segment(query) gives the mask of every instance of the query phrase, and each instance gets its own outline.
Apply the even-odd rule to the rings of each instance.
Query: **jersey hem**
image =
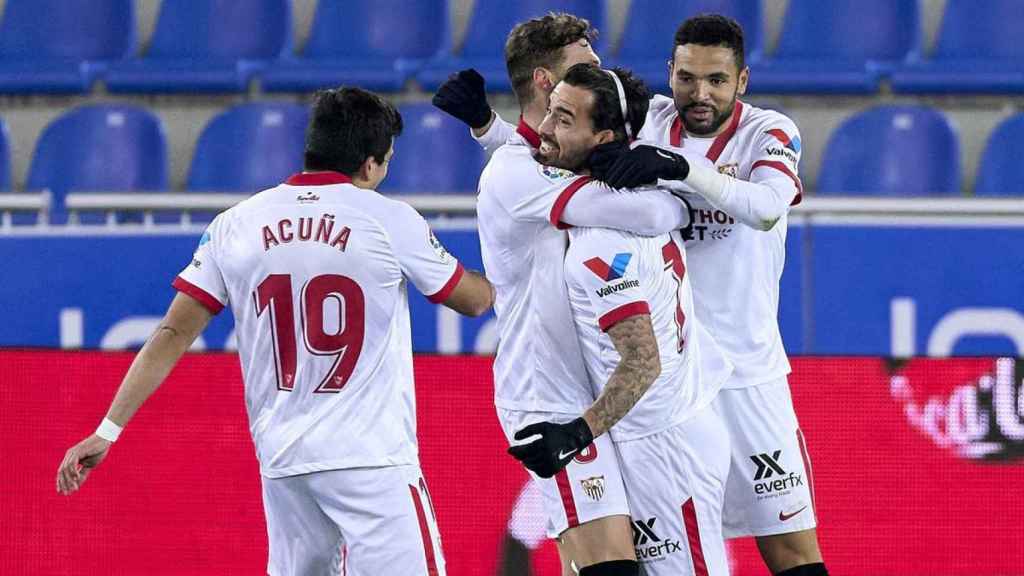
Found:
[[[353,461],[343,460],[304,464],[282,468],[269,468],[260,467],[260,475],[269,478],[280,478],[318,472],[345,469],[368,468],[376,468],[415,465],[420,465],[417,457],[406,460],[393,460],[377,461],[357,460]]]
[[[733,375],[726,379],[722,386],[723,389],[741,389],[770,383],[786,377],[792,372],[792,368],[788,367],[784,370],[764,376],[738,377]]]

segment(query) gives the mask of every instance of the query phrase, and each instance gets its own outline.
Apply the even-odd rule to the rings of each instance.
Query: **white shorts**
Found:
[[[372,576],[382,574],[417,576],[446,574],[440,539],[426,485],[418,465],[380,467],[334,470],[280,478],[262,477],[263,495],[270,547],[268,572],[271,576],[320,575]]]
[[[651,436],[617,443],[633,522],[635,549],[644,574],[650,576],[673,575],[719,576],[729,574],[727,555],[721,529],[721,511],[726,481],[729,471],[729,432],[711,408],[707,406],[684,423]]]
[[[541,490],[547,522],[547,535],[553,539],[568,529],[593,520],[614,515],[630,515],[616,449],[607,434],[595,440],[590,447],[576,455],[569,465],[553,477],[548,479],[539,478],[531,473]],[[576,419],[578,415],[555,413],[512,411],[498,408],[498,417],[509,443],[520,443],[512,440],[515,432],[532,423],[544,421],[563,423]]]
[[[793,407],[787,379],[782,379],[746,388],[721,390],[712,406],[728,426],[732,444],[732,461],[723,511],[723,528],[726,538],[774,535],[815,528],[816,523],[813,500],[811,465]]]

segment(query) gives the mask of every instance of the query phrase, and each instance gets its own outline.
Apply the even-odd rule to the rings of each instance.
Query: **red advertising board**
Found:
[[[0,483],[0,574],[166,575],[264,573],[266,562],[266,538],[257,467],[247,430],[237,358],[228,354],[189,355],[139,414],[80,493],[68,498],[55,493],[55,471],[65,449],[96,426],[131,359],[131,354],[42,351],[4,351],[0,353],[0,435],[7,446],[8,464]],[[875,358],[797,358],[791,380],[794,399],[814,465],[815,495],[822,549],[832,573],[848,575],[1024,575],[1024,391],[1021,368],[1011,360],[981,359],[917,360],[897,367]],[[527,505],[515,506],[528,477],[508,455],[493,412],[489,357],[416,357],[421,457],[438,516],[450,575],[494,576],[510,561],[524,564],[505,573],[557,575],[554,551],[546,543],[524,559],[502,553],[512,519],[515,537],[532,543],[521,527],[537,520]],[[766,574],[749,540],[733,544],[734,574]]]

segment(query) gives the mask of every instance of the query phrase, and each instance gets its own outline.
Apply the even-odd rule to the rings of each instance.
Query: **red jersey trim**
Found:
[[[220,313],[224,307],[216,298],[201,288],[189,282],[180,276],[177,276],[172,283],[172,287],[180,292],[189,296],[196,300],[208,310],[211,314],[216,315]]]
[[[684,527],[689,544],[691,559],[695,576],[708,576],[709,572],[704,556],[697,517],[693,498],[689,498],[682,506],[682,514],[684,522]]]
[[[433,540],[427,519],[425,509],[421,501],[421,497],[415,486],[409,485],[410,491],[418,521],[424,552],[425,564],[426,562],[428,576],[438,576],[439,572],[435,553]]]
[[[571,228],[571,225],[565,224],[560,221],[565,208],[575,193],[586,184],[593,179],[589,176],[581,176],[576,179],[567,186],[559,195],[556,199],[552,208],[549,219],[551,224],[560,230]]]
[[[439,291],[427,297],[429,301],[435,304],[443,303],[452,293],[464,274],[464,268],[462,264],[458,262],[456,268],[451,277]]]
[[[325,171],[321,172],[312,172],[306,173],[302,172],[291,175],[285,182],[285,184],[296,186],[316,186],[351,183],[352,181],[350,177],[342,173],[331,171]]]
[[[541,141],[539,134],[534,129],[528,125],[521,116],[516,130],[529,144],[533,148],[539,148]]]
[[[775,169],[783,173],[792,179],[797,188],[798,192],[791,203],[791,205],[798,205],[802,200],[802,184],[798,177],[784,164],[780,161],[768,160],[758,160],[751,166],[751,173],[759,167],[763,166]]]
[[[622,305],[606,313],[599,318],[599,325],[602,331],[606,332],[616,324],[631,317],[641,315],[650,314],[650,309],[647,301],[638,301]]]
[[[682,138],[683,129],[681,119],[678,113],[670,129],[670,144],[675,147],[680,147]]]
[[[717,136],[705,156],[713,162],[716,162],[727,144],[735,134],[738,129],[743,109],[742,101],[736,100],[728,128]],[[678,113],[670,128],[669,136],[670,144],[675,147],[682,147],[683,127],[680,115]]]

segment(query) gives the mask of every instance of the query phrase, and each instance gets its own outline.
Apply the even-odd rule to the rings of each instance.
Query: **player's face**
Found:
[[[387,175],[390,161],[394,154],[394,147],[393,142],[387,153],[383,162],[379,163],[372,157],[370,157],[367,166],[367,178],[370,189],[376,190],[377,188]]]
[[[541,143],[534,158],[543,164],[578,172],[582,171],[593,148],[602,143],[612,140],[614,136],[610,130],[595,131],[590,117],[593,104],[593,94],[588,90],[561,82],[557,85],[551,94],[547,113],[539,128]]]
[[[693,44],[685,44],[676,47],[673,60],[669,65],[670,83],[676,108],[687,132],[699,136],[713,136],[721,132],[732,114],[737,96],[745,93],[750,69],[738,70],[734,55],[730,48],[722,46],[705,46]]]

